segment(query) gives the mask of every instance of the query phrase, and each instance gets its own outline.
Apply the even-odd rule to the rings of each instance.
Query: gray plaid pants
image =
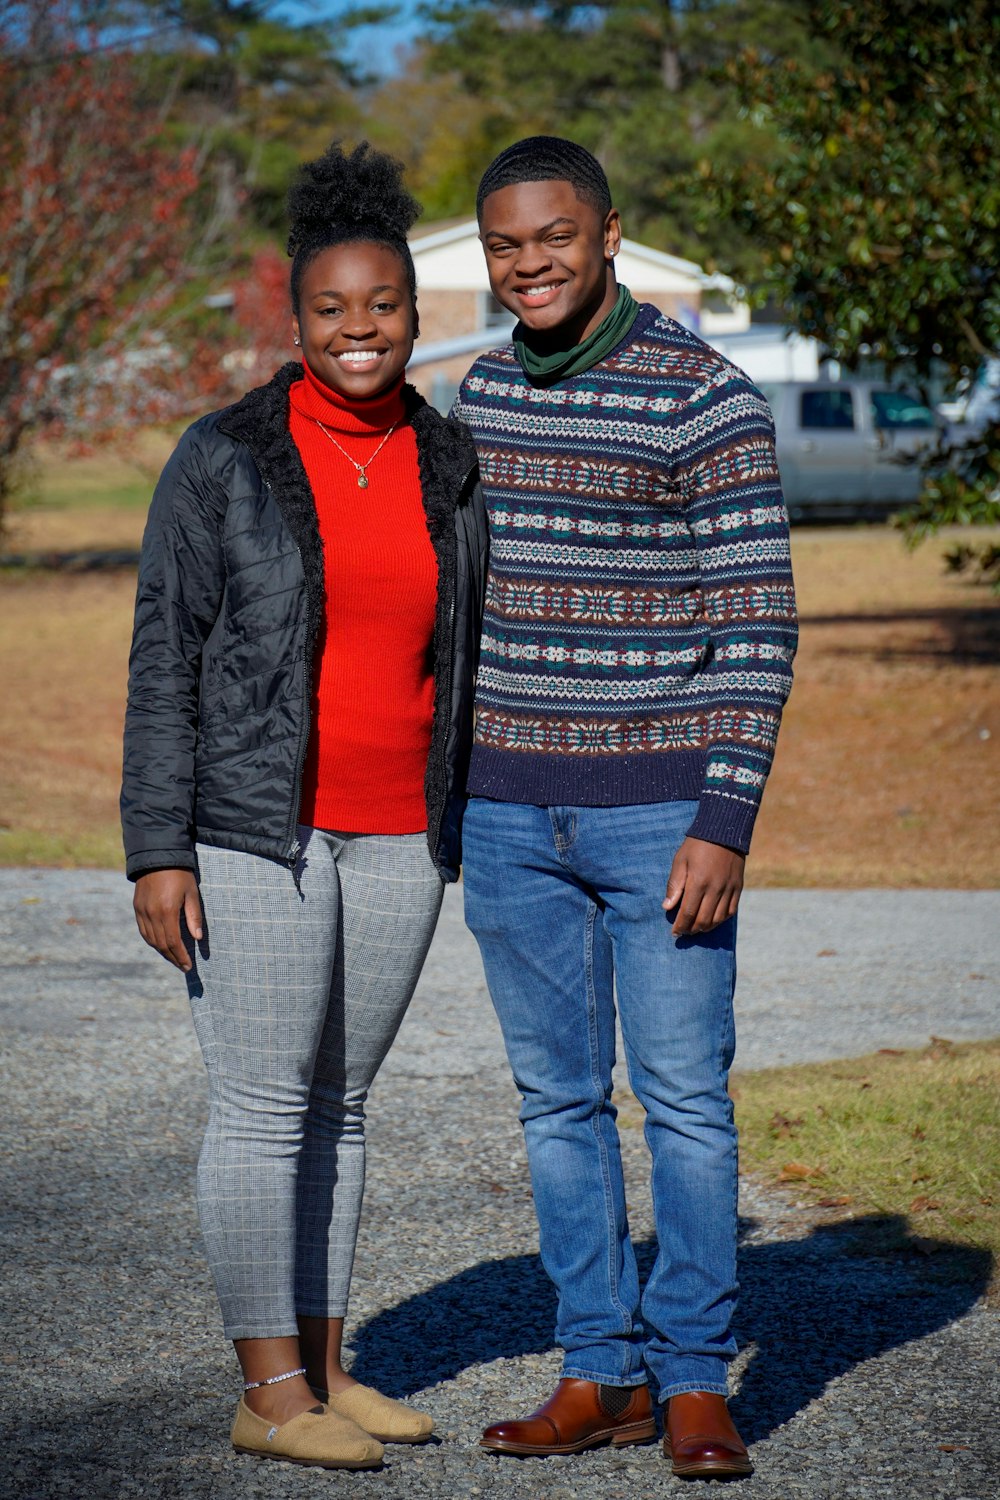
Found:
[[[302,828],[298,886],[289,869],[268,859],[200,844],[197,850],[206,934],[187,980],[194,1021],[209,1077],[210,1114],[198,1168],[198,1204],[202,1230],[228,1336],[233,1339],[296,1335],[296,1315],[341,1318],[346,1309],[364,1185],[364,1108],[368,1090],[399,1028],[430,945],[444,891],[422,835],[353,835]]]

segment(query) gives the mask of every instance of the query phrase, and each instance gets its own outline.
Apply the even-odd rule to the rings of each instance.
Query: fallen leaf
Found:
[[[22,898],[21,904],[30,905],[41,903],[41,897],[29,897],[27,898]]]
[[[909,1209],[909,1213],[916,1213],[932,1211],[940,1209],[941,1205],[939,1201],[930,1198],[924,1195],[920,1195],[911,1202]]]
[[[781,1169],[778,1180],[782,1182],[791,1181],[802,1181],[818,1175],[822,1175],[824,1169],[820,1166],[811,1166],[798,1162],[791,1162],[784,1165]]]
[[[878,1049],[879,1055],[883,1055],[900,1056],[904,1055],[903,1049],[898,1049],[886,1047]]]
[[[823,1207],[838,1207],[850,1204],[853,1200],[850,1195],[839,1195],[841,1196],[828,1197],[818,1200],[818,1206]]]
[[[969,1445],[955,1444],[946,1443],[938,1445],[938,1451],[944,1452],[971,1451]]]
[[[914,1170],[911,1176],[911,1183],[916,1184],[922,1182],[930,1181],[930,1174],[919,1172]]]
[[[82,925],[82,920],[74,917],[70,917],[65,920],[65,925]]]
[[[836,956],[838,950],[830,948],[825,948],[817,952],[816,956],[819,957]]]
[[[926,1132],[924,1128],[918,1125],[912,1130],[912,1138],[916,1140],[922,1140],[926,1138]]]
[[[792,1119],[776,1111],[768,1123],[770,1129],[779,1137],[784,1137],[792,1135],[796,1129],[804,1123],[803,1117]]]

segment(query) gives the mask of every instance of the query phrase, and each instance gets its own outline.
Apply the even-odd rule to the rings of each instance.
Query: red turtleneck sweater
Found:
[[[323,545],[326,603],[315,668],[311,734],[303,776],[300,821],[308,825],[355,833],[417,833],[427,828],[424,777],[430,742],[434,690],[432,652],[437,580],[436,558],[425,523],[414,433],[403,421],[402,379],[376,398],[354,402],[327,388],[304,365],[304,378],[290,390],[290,429],[312,487]],[[366,464],[393,422],[401,423],[371,462],[366,489],[359,488],[357,471],[317,424],[317,417],[355,461]]]

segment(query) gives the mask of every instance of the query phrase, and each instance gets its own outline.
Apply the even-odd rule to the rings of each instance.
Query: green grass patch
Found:
[[[172,429],[146,429],[136,432],[128,443],[102,447],[86,455],[43,445],[29,459],[22,488],[14,497],[12,512],[40,509],[60,511],[110,507],[116,509],[144,509],[148,506],[155,482],[179,432]]]
[[[924,1051],[885,1050],[856,1060],[773,1069],[734,1076],[731,1087],[739,1129],[742,1169],[767,1182],[793,1188],[799,1200],[836,1211],[847,1220],[856,1216],[899,1226],[897,1239],[924,1250],[953,1244],[993,1256],[995,1290],[1000,1269],[1000,1040],[962,1045],[936,1038]]]
[[[148,506],[155,477],[143,470],[133,468],[117,458],[110,458],[104,463],[94,459],[83,459],[64,464],[46,464],[39,472],[31,485],[15,502],[15,509],[83,509],[95,506],[132,509]]]
[[[25,828],[0,829],[0,867],[39,867],[124,869],[124,857],[120,829],[115,825],[105,827],[97,826],[90,830],[60,834]]]

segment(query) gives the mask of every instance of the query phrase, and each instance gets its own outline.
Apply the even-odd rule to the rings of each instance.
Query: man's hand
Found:
[[[182,910],[188,932],[198,942],[203,936],[202,906],[196,880],[192,871],[185,869],[163,869],[143,875],[136,881],[133,905],[140,933],[144,940],[164,957],[184,972],[191,970],[192,962],[181,933],[180,918]]]
[[[691,936],[707,933],[736,913],[743,885],[745,856],[726,847],[688,836],[677,852],[670,871],[663,907],[666,912],[678,907],[672,927],[674,936]]]

